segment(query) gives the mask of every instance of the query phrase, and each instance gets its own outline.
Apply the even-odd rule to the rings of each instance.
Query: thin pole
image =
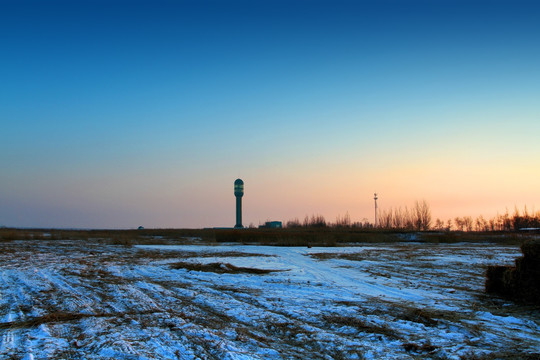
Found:
[[[374,227],[377,227],[377,199],[378,201],[377,193],[374,194],[375,210],[375,218]]]

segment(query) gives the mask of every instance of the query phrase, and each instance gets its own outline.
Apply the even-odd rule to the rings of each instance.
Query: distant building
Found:
[[[271,221],[269,222],[265,222],[265,224],[264,225],[260,225],[259,228],[282,228],[282,222],[280,221]]]

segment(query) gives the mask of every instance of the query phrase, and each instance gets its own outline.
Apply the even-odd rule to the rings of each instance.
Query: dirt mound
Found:
[[[540,239],[533,239],[522,244],[521,249],[524,256],[520,257],[515,260],[515,266],[492,266],[488,267],[486,275],[486,292],[501,295],[519,302],[540,304]]]

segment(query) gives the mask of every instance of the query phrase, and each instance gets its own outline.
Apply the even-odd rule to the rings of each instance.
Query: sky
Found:
[[[434,219],[482,215],[488,218],[515,208],[540,211],[540,3],[534,1],[384,0],[380,1],[256,0],[249,1],[111,0],[52,1],[0,0],[0,225],[22,227],[85,228],[191,228],[233,226],[235,221],[234,179],[241,178],[245,183],[243,225],[321,215],[331,222],[348,212],[352,221],[374,220],[374,192],[381,210],[414,205],[415,201],[427,200]]]

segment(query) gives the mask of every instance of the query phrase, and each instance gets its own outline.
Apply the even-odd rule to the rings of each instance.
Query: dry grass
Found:
[[[259,289],[254,289],[240,286],[218,285],[214,285],[213,288],[220,291],[225,292],[237,294],[246,294],[254,296],[258,296],[262,295],[262,291]]]
[[[460,357],[460,359],[465,360],[517,360],[515,359],[522,360],[540,360],[540,353],[527,353],[517,350],[509,350],[505,352],[496,352],[488,354],[480,355],[476,355],[472,353],[466,354]]]
[[[381,310],[383,314],[388,314],[399,320],[402,320],[422,324],[428,327],[434,327],[443,322],[459,323],[464,318],[464,314],[453,311],[448,311],[437,309],[433,309],[425,307],[420,309],[412,304],[407,304],[385,303]]]
[[[317,329],[298,321],[294,319],[290,319],[283,321],[276,321],[268,320],[259,327],[267,337],[269,342],[274,343],[278,343],[287,348],[289,355],[287,358],[298,359],[306,358],[306,351],[312,352],[308,358],[319,359],[323,357],[313,355],[317,354],[321,354],[328,351],[318,338],[318,333]]]
[[[125,284],[130,283],[134,280],[119,276],[115,275],[106,270],[102,269],[97,266],[90,266],[78,272],[75,272],[65,269],[61,272],[67,275],[99,282],[103,283],[112,284]]]
[[[383,326],[367,322],[359,317],[355,316],[345,316],[333,314],[334,315],[323,315],[323,320],[327,323],[331,325],[348,326],[356,329],[362,332],[367,333],[371,333],[385,336],[389,338],[396,339],[400,339],[401,337],[394,330],[387,326],[383,325]]]
[[[405,241],[409,238],[419,242],[430,243],[451,243],[462,242],[519,244],[528,238],[534,238],[536,234],[531,234],[512,232],[452,232],[426,231],[422,232],[333,227],[316,228],[255,229],[168,229],[116,230],[80,230],[0,228],[0,241],[25,240],[71,240],[100,241],[106,244],[125,246],[148,244],[164,245],[223,242],[232,242],[250,244],[285,246],[324,246],[331,247],[349,243],[393,243]]]
[[[236,340],[244,342],[248,340],[252,339],[258,342],[258,343],[268,345],[269,341],[269,339],[261,334],[262,333],[257,333],[255,330],[246,328],[247,327],[237,327],[234,329],[237,335]]]
[[[204,258],[215,257],[275,257],[275,255],[271,255],[254,253],[248,253],[236,251],[225,251],[223,252],[194,252],[192,253],[192,257],[200,257]]]
[[[178,251],[155,250],[149,249],[137,249],[134,255],[134,260],[140,263],[144,262],[160,260],[169,260],[173,259],[177,260],[197,258],[207,258],[218,257],[223,258],[227,257],[231,258],[238,257],[271,257],[272,255],[259,254],[253,253],[246,253],[237,251],[215,252]]]
[[[64,312],[55,312],[43,316],[35,317],[30,319],[19,321],[15,321],[3,323],[0,323],[0,329],[10,329],[23,328],[36,327],[42,324],[55,323],[66,322],[78,320],[83,319],[81,318],[92,316],[97,317],[103,315],[93,315],[76,313]]]
[[[421,345],[419,345],[415,343],[405,343],[402,345],[404,349],[408,352],[421,353],[433,353],[439,349],[435,346],[433,346],[429,341]]]
[[[19,235],[16,231],[12,230],[4,230],[0,231],[0,241],[6,242],[8,241],[17,240],[19,236]]]
[[[361,261],[366,259],[366,254],[364,253],[313,253],[309,254],[306,254],[306,255],[318,260],[341,259],[353,261]]]
[[[440,321],[439,318],[449,317],[444,312],[437,310],[438,311],[428,309],[410,308],[404,308],[400,315],[399,313],[397,317],[403,320],[412,322],[416,323],[420,323],[428,327],[433,327],[437,326]],[[452,312],[447,312],[454,315],[452,317],[453,319],[456,315]]]
[[[379,250],[366,249],[360,252],[344,253],[327,252],[311,253],[306,255],[318,260],[325,260],[334,259],[354,261],[374,260],[376,261],[381,259],[381,256],[393,256],[390,254],[385,254]],[[392,252],[398,252],[400,253],[399,257],[406,260],[411,261],[415,261],[418,257],[423,255],[417,252],[417,249],[409,246],[392,246]]]
[[[178,262],[170,265],[171,269],[184,269],[189,271],[193,271],[210,272],[221,274],[239,274],[243,273],[252,274],[266,274],[274,272],[283,271],[281,270],[258,269],[254,268],[238,267],[228,263],[211,263],[207,264],[184,262]]]
[[[85,318],[95,318],[102,317],[119,318],[127,316],[137,316],[150,314],[154,314],[158,311],[151,310],[149,311],[129,312],[109,313],[102,313],[88,314],[68,312],[59,311],[50,313],[42,316],[34,317],[24,320],[15,321],[0,323],[0,330],[37,327],[43,324],[65,323],[66,322],[76,321]]]
[[[370,231],[347,228],[297,228],[275,229],[246,229],[236,230],[228,229],[215,231],[215,240],[218,242],[234,242],[246,244],[254,244],[280,246],[315,246],[334,247],[344,243],[379,243],[400,241],[400,238],[394,233],[386,231]]]
[[[148,244],[172,244],[191,243],[193,238],[199,238],[209,242],[214,240],[214,234],[212,230],[194,229],[165,229],[121,230],[74,230],[52,229],[28,229],[6,228],[0,228],[0,241],[21,240],[78,240],[93,241],[97,240],[106,243],[115,245]]]

